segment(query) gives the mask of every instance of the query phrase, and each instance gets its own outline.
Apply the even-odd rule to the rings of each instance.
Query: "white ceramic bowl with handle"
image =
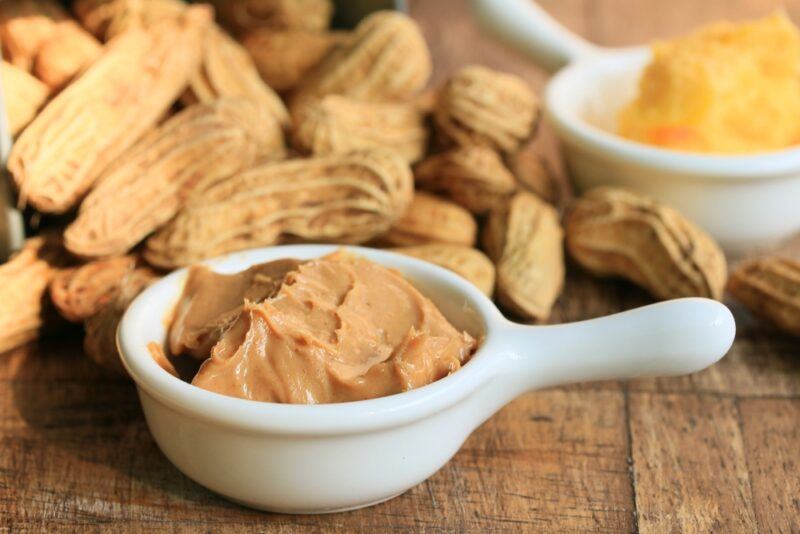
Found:
[[[147,423],[157,444],[172,463],[193,480],[233,501],[264,510],[298,513],[334,512],[366,506],[394,497],[428,478],[452,457],[473,430],[516,396],[534,389],[581,381],[684,374],[701,370],[719,360],[729,349],[735,334],[734,318],[723,304],[705,299],[686,299],[666,302],[600,319],[556,326],[524,326],[507,321],[488,298],[461,277],[434,265],[387,251],[351,247],[352,252],[401,272],[444,313],[453,324],[482,340],[478,351],[461,370],[430,385],[404,393],[371,400],[323,405],[289,405],[242,400],[200,389],[167,373],[153,360],[146,346],[151,341],[163,343],[166,337],[165,319],[181,292],[187,270],[176,271],[147,289],[129,307],[119,327],[118,344],[124,365],[136,383]],[[327,245],[297,245],[272,247],[236,253],[208,262],[218,272],[239,272],[253,264],[288,257],[307,259],[319,257],[339,248]]]
[[[772,247],[800,230],[800,148],[745,155],[709,155],[664,149],[627,140],[617,135],[617,116],[621,108],[635,97],[640,74],[652,56],[649,47],[607,49],[590,44],[562,27],[532,0],[472,0],[474,12],[486,28],[532,57],[540,66],[556,73],[547,86],[545,97],[545,114],[561,140],[568,169],[580,190],[599,185],[623,186],[638,190],[676,208],[715,237],[727,252],[737,254]]]

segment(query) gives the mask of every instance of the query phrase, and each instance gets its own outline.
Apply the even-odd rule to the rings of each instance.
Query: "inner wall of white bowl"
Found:
[[[617,134],[619,128],[618,123],[618,117],[621,110],[636,97],[638,83],[641,71],[640,69],[631,69],[622,71],[617,75],[606,73],[597,80],[594,94],[588,94],[580,113],[583,120],[587,123],[610,133]]]
[[[403,273],[407,278],[420,292],[431,300],[448,320],[460,331],[465,331],[477,339],[483,338],[486,333],[486,325],[480,313],[476,310],[473,302],[461,292],[452,286],[442,284],[429,278],[421,278],[412,273]]]
[[[551,104],[558,108],[559,113],[573,116],[584,123],[617,136],[618,126],[618,116],[621,109],[636,97],[641,72],[651,57],[649,50],[642,48],[624,52],[614,52],[587,59],[570,67],[559,75],[559,82]]]

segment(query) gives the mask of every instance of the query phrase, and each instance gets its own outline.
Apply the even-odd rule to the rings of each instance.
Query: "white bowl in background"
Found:
[[[800,230],[800,148],[744,155],[711,155],[663,149],[624,139],[616,134],[618,111],[634,98],[640,73],[651,57],[649,48],[604,49],[590,44],[563,28],[531,0],[471,0],[478,18],[497,34],[531,56],[543,67],[556,72],[546,88],[544,113],[562,142],[565,161],[575,184],[582,190],[601,185],[621,186],[637,190],[676,208],[715,237],[726,251],[735,255],[775,246]]]
[[[171,274],[144,291],[127,310],[118,330],[118,344],[124,366],[135,381],[148,426],[158,446],[177,468],[200,484],[236,502],[264,510],[297,513],[323,513],[358,508],[386,500],[418,484],[440,469],[457,451],[472,431],[500,408],[525,391],[572,382],[692,373],[713,364],[728,351],[736,328],[729,310],[719,302],[696,298],[665,302],[603,318],[557,326],[524,326],[507,321],[488,298],[468,282],[448,270],[417,259],[375,249],[349,247],[354,253],[399,271],[436,304],[445,316],[457,327],[482,340],[478,351],[460,371],[425,387],[387,397],[355,402],[319,405],[291,405],[250,401],[221,395],[194,386],[167,373],[152,358],[147,348],[149,342],[164,343],[166,336],[165,319],[180,295],[186,276],[186,269]],[[329,245],[296,245],[264,248],[231,254],[207,263],[220,272],[238,272],[256,263],[290,257],[309,260],[338,249]]]

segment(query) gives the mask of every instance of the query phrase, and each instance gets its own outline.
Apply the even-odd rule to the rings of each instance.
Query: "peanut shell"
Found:
[[[414,97],[413,103],[421,113],[425,115],[427,119],[431,117],[436,107],[436,103],[438,99],[438,90],[434,88],[427,88]]]
[[[73,13],[85,28],[99,39],[107,41],[131,29],[146,29],[163,20],[176,18],[182,14],[186,8],[186,3],[182,0],[75,0],[72,4]]]
[[[435,243],[430,244],[397,248],[391,250],[399,253],[419,258],[450,270],[461,276],[474,285],[487,296],[491,297],[495,284],[495,268],[491,260],[479,250],[464,245]]]
[[[419,188],[446,195],[475,214],[484,214],[493,208],[506,203],[517,187],[515,178],[505,166],[499,154],[491,148],[480,146],[470,146],[451,150],[428,158],[415,167],[415,181]]]
[[[720,299],[724,289],[727,273],[726,261],[723,253],[711,237],[675,210],[632,191],[617,188],[603,187],[591,190],[574,202],[565,220],[567,248],[573,258],[586,269],[597,276],[625,278],[644,288],[658,299],[666,299],[696,296]]]
[[[215,8],[218,18],[227,28],[236,33],[240,33],[254,28],[295,29],[318,31],[328,29],[335,6],[331,0],[211,0]]]
[[[517,180],[519,188],[535,194],[549,203],[559,206],[563,200],[558,181],[547,161],[543,157],[529,149],[525,149],[514,156],[510,158],[509,168]]]
[[[380,245],[400,247],[433,243],[444,243],[471,246],[476,242],[477,225],[471,213],[457,204],[424,192],[417,191],[414,195],[412,202],[404,214],[379,241]]]
[[[782,330],[800,337],[800,261],[791,258],[771,257],[742,262],[731,274],[728,283],[728,289],[732,295],[756,315],[772,323]]]
[[[334,47],[345,40],[346,34],[339,32],[323,32],[304,30],[277,30],[266,28],[259,28],[247,32],[241,39],[242,46],[248,51],[261,77],[267,85],[279,92],[286,92],[296,87],[306,75],[320,63]]]
[[[116,342],[116,335],[119,324],[125,311],[136,296],[159,278],[149,269],[135,269],[122,278],[113,298],[85,321],[84,326],[86,334],[84,340],[84,351],[91,360],[102,367],[118,374],[127,375],[120,359]]]
[[[260,165],[226,179],[201,185],[174,219],[147,240],[144,254],[147,261],[159,267],[173,268],[232,251],[294,240],[345,243],[364,242],[385,232],[407,209],[413,194],[413,180],[407,163],[395,152],[384,150],[370,150],[335,156]]]
[[[71,322],[83,322],[95,314],[116,298],[123,280],[130,276],[153,276],[147,267],[137,266],[136,256],[121,256],[104,260],[100,260],[60,271],[52,280],[49,287],[51,299],[60,315]],[[135,269],[141,272],[134,273]]]
[[[96,59],[101,53],[102,48],[100,44],[94,37],[73,21],[65,21],[58,24],[54,33],[43,45],[37,55],[33,69],[34,74],[54,91],[58,91],[66,85],[79,73]]]
[[[29,238],[21,250],[8,261],[0,266],[0,354],[36,339],[45,325],[47,310],[46,302],[44,298],[49,284],[63,264],[60,258],[63,254],[59,241],[55,236]]]
[[[539,115],[539,102],[533,90],[519,77],[509,74],[501,73],[482,66],[467,66],[458,71],[447,83],[440,94],[434,116],[438,131],[454,144],[463,146],[484,145],[506,153],[514,153],[533,135]]]
[[[2,85],[5,108],[11,135],[15,136],[25,128],[34,118],[39,110],[47,100],[49,95],[49,88],[37,79],[21,69],[2,60]]]
[[[66,13],[56,0],[2,0],[0,4],[0,45],[2,49],[3,58],[10,63],[25,71],[30,72],[35,58],[42,46],[52,35],[56,28],[56,22],[66,19]]]
[[[409,162],[416,161],[424,156],[427,144],[427,130],[424,123],[424,116],[414,104],[371,103],[337,95],[328,95],[315,102],[306,111],[295,128],[295,143],[302,151],[318,156],[324,156],[350,152],[357,149],[384,148],[395,150]]]
[[[534,195],[526,192],[519,192],[505,205],[496,207],[490,214],[483,237],[484,247],[490,257],[496,262],[497,276],[496,288],[498,301],[502,306],[525,319],[543,321],[549,318],[553,306],[563,288],[565,273],[563,254],[563,234],[558,213],[553,207]]]
[[[100,177],[95,187],[82,203],[78,216],[65,231],[65,246],[75,254],[90,259],[124,254],[152,232],[175,216],[194,188],[201,182],[225,178],[264,158],[279,159],[284,153],[281,127],[264,108],[247,99],[219,99],[210,103],[190,106],[170,119],[121,156],[119,161]]]
[[[302,113],[309,100],[331,94],[338,94],[366,101],[394,101],[410,99],[427,84],[432,68],[431,58],[426,43],[416,22],[406,15],[393,11],[377,11],[361,21],[345,44],[334,49],[303,83],[293,101],[293,113],[297,115]]]
[[[202,102],[209,102],[222,97],[244,97],[252,100],[269,111],[282,127],[289,128],[289,114],[280,97],[269,87],[261,79],[252,60],[247,52],[240,44],[216,26],[205,34],[202,59],[199,69],[190,78],[188,94],[184,98],[185,103]]]
[[[81,76],[49,103],[20,136],[9,155],[8,167],[20,192],[20,199],[47,213],[63,213],[73,208],[105,169],[132,145],[162,117],[185,87],[189,77],[198,67],[201,37],[208,25],[210,14],[207,9],[198,6],[187,9],[185,16],[161,22],[148,31],[130,30],[108,44],[100,58]]]

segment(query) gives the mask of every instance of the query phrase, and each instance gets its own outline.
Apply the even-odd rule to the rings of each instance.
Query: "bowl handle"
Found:
[[[735,334],[735,322],[729,309],[719,302],[702,298],[686,298],[659,303],[601,318],[568,324],[551,326],[526,326],[508,322],[499,336],[507,346],[509,379],[518,382],[518,393],[525,390],[585,381],[612,379],[625,379],[643,376],[666,376],[687,374],[699,371],[713,364],[724,356],[732,345]]]
[[[562,26],[537,4],[531,0],[471,0],[473,10],[481,25],[512,46],[533,57],[537,64],[551,72],[556,71],[577,59],[598,53],[601,49],[576,35]]]

